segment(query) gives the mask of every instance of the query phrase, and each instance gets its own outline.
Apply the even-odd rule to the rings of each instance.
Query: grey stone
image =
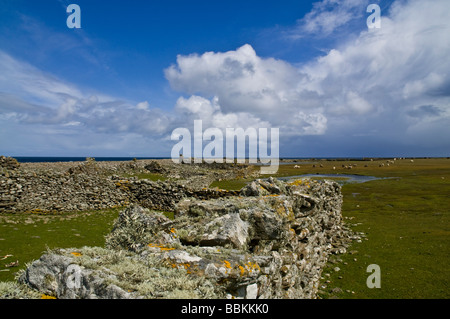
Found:
[[[258,286],[255,282],[254,284],[248,285],[246,288],[246,299],[257,299],[258,293]]]
[[[199,297],[221,298],[226,296],[240,298],[316,298],[321,272],[331,254],[345,252],[349,242],[357,237],[344,227],[341,214],[342,196],[339,185],[333,182],[311,181],[307,183],[287,183],[274,179],[256,180],[237,192],[197,187],[200,182],[189,183],[195,179],[207,183],[210,177],[216,178],[244,172],[246,168],[185,164],[161,164],[167,171],[167,177],[178,175],[183,180],[158,182],[118,176],[130,170],[146,172],[145,163],[139,162],[109,165],[89,161],[85,163],[65,166],[59,170],[45,168],[37,174],[20,166],[14,176],[0,176],[0,209],[22,211],[37,209],[52,210],[104,208],[109,205],[122,205],[126,202],[133,203],[121,212],[99,255],[85,259],[78,259],[63,250],[45,254],[27,268],[20,278],[20,282],[41,292],[63,298],[157,298],[195,295]],[[111,261],[120,260],[127,265],[128,259],[121,260],[123,253],[129,258],[129,265],[140,269],[132,273],[117,269]],[[74,265],[80,279],[79,289],[71,286]],[[171,220],[157,211],[174,211],[175,219]],[[138,292],[128,291],[131,287],[138,287]],[[10,191],[16,192],[12,201]],[[115,176],[104,177],[109,172]]]
[[[199,242],[200,246],[224,246],[230,244],[236,248],[242,248],[248,243],[248,223],[241,220],[238,213],[234,213],[232,214],[228,214],[214,219],[206,225],[203,230],[205,234],[201,238]]]

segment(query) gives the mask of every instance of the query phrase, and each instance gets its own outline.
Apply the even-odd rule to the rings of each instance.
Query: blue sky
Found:
[[[450,2],[443,0],[422,1],[414,0],[232,1],[155,1],[45,0],[41,1],[0,0],[0,154],[16,156],[169,156],[175,142],[169,138],[176,127],[191,128],[195,119],[202,119],[205,127],[255,127],[280,128],[280,155],[285,157],[382,156],[450,156],[450,45],[449,30]],[[366,6],[376,2],[381,8],[381,28],[368,30]],[[81,7],[81,29],[68,29],[66,8],[73,2]]]

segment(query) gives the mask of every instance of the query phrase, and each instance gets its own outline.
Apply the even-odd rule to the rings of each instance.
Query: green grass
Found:
[[[107,210],[65,213],[43,214],[24,213],[10,214],[0,214],[0,260],[4,256],[9,255],[13,256],[0,261],[0,281],[12,281],[17,271],[25,268],[26,264],[39,258],[47,249],[92,246],[104,247],[105,241],[105,237],[112,229],[115,220],[123,208],[116,208]],[[20,266],[11,268],[4,267],[9,264],[18,260]],[[174,213],[172,212],[162,212],[167,218],[174,219]]]
[[[14,255],[4,260],[0,260],[0,277],[0,281],[10,281],[14,279],[14,275],[19,269],[23,269],[27,263],[39,258],[47,248],[64,248],[90,246],[104,246],[105,240],[104,236],[110,232],[114,221],[118,216],[120,208],[108,210],[73,213],[66,213],[46,215],[37,215],[28,213],[18,214],[0,214],[0,259],[6,255]],[[7,268],[4,266],[17,260],[19,261],[19,267]]]
[[[324,168],[302,164],[280,165],[278,173],[273,176],[284,176],[310,174],[355,174],[382,177],[397,177],[392,179],[379,180],[358,184],[345,184],[342,189],[344,200],[342,213],[346,221],[354,231],[362,232],[368,237],[360,242],[354,242],[348,250],[351,254],[333,256],[325,270],[321,282],[321,298],[344,298],[397,299],[450,298],[449,278],[450,246],[450,159],[416,159],[413,163],[408,160],[401,160],[390,166],[378,167],[387,161],[362,162],[346,161],[320,161],[315,164],[323,164]],[[365,283],[370,273],[365,272],[370,264],[379,264],[381,271],[381,288],[369,289]],[[227,189],[240,189],[239,181],[223,181],[214,185]],[[357,163],[357,167],[349,171],[340,166]],[[339,272],[334,271],[335,266],[340,268]],[[300,165],[300,168],[294,168],[294,165]]]
[[[353,230],[366,233],[368,240],[353,244],[350,250],[359,251],[352,255],[344,255],[339,257],[343,261],[337,265],[342,270],[336,273],[332,269],[337,266],[331,263],[326,272],[331,273],[321,284],[328,284],[322,297],[327,298],[337,294],[330,293],[333,288],[340,287],[343,293],[336,296],[340,298],[386,298],[390,299],[405,298],[450,298],[449,280],[450,276],[448,265],[450,261],[450,171],[444,172],[430,168],[419,175],[403,177],[397,180],[382,180],[343,186],[344,197],[343,216],[352,218],[349,222],[356,225]],[[366,280],[369,275],[366,271],[369,264],[378,264],[381,269],[381,289],[369,289],[366,285]]]

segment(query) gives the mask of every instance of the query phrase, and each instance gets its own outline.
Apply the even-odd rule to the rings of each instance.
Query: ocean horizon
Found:
[[[14,158],[20,163],[44,163],[67,162],[85,162],[87,157],[72,157],[42,156],[38,157],[26,156],[20,156],[16,157],[12,156]],[[167,157],[89,157],[94,159],[99,162],[112,161],[130,161],[134,159],[140,160],[163,159],[170,159]]]
[[[10,156],[16,159],[20,163],[45,163],[68,162],[85,162],[87,157],[75,157],[53,156]],[[376,159],[388,159],[393,157],[280,157],[280,161],[291,160],[341,160],[360,161],[367,160],[371,158]],[[107,162],[132,161],[133,159],[142,160],[153,160],[170,159],[170,157],[89,157],[94,159],[99,162]],[[433,157],[405,157],[408,158],[435,158]]]

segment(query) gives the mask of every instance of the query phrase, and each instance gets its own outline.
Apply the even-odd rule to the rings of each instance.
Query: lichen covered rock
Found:
[[[29,266],[21,277],[21,282],[41,291],[62,298],[296,298],[316,298],[321,272],[330,254],[344,251],[352,237],[342,223],[341,216],[342,197],[339,185],[335,182],[306,180],[287,183],[274,179],[255,181],[242,189],[239,195],[222,198],[202,199],[184,196],[175,204],[173,220],[160,213],[134,205],[124,210],[118,218],[111,233],[106,237],[106,248],[85,248],[77,255],[64,250],[49,253]],[[70,274],[67,269],[73,264],[78,265],[81,279],[77,288],[68,289],[64,284]]]

